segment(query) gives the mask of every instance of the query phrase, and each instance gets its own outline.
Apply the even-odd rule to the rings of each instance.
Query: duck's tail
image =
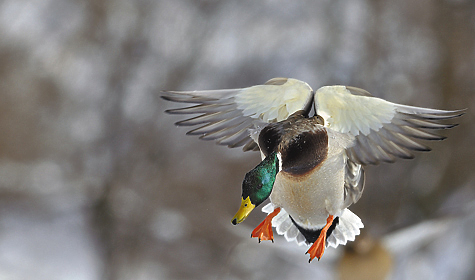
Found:
[[[354,241],[356,236],[360,234],[360,229],[364,227],[364,226],[360,218],[355,214],[346,208],[345,208],[339,218],[339,222],[335,229],[332,233],[327,239],[327,245],[336,248],[339,244],[346,245],[347,241]]]
[[[344,209],[339,217],[339,221],[335,228],[327,238],[327,242],[326,246],[336,247],[341,244],[345,246],[348,241],[354,241],[356,236],[360,234],[360,229],[364,227],[364,226],[360,218],[348,209]],[[290,215],[282,207],[280,213],[274,217],[272,221],[272,226],[276,228],[276,232],[280,235],[284,235],[284,236],[288,242],[294,241],[299,245],[304,245],[308,243],[304,236],[295,225],[291,219]],[[262,211],[268,214],[273,213],[274,207],[271,202],[262,208]]]

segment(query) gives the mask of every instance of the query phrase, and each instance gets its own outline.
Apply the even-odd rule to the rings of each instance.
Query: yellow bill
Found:
[[[255,205],[251,203],[249,196],[245,199],[242,198],[241,205],[239,209],[235,215],[232,220],[232,224],[235,225],[240,223],[245,220],[250,213],[255,207]]]

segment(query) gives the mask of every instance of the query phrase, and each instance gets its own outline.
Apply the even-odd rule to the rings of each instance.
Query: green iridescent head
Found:
[[[260,164],[246,174],[242,186],[242,197],[241,206],[231,222],[235,225],[244,221],[253,209],[264,201],[270,196],[276,176],[279,171],[279,160],[276,152],[273,152],[266,157]]]

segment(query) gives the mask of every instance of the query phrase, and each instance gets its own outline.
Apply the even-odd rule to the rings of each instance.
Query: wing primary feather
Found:
[[[442,140],[446,138],[446,137],[433,134],[427,133],[421,130],[417,130],[417,129],[405,126],[399,126],[392,123],[388,123],[383,126],[385,129],[391,132],[396,133],[399,135],[402,135],[421,139],[426,140]],[[406,141],[403,138],[402,141]],[[427,137],[422,137],[425,136]]]
[[[248,124],[245,124],[237,126],[230,131],[226,131],[226,133],[224,136],[222,133],[218,133],[220,137],[215,137],[215,140],[218,139],[218,144],[223,145],[229,145],[236,142],[241,140],[241,138],[250,136],[249,135],[247,125]]]
[[[388,163],[392,163],[396,160],[395,159],[392,155],[387,152],[380,146],[376,146],[379,152],[379,160]]]
[[[399,146],[393,142],[392,141],[388,141],[388,144],[391,148],[390,154],[391,153],[396,156],[405,159],[413,159],[414,157],[414,155],[406,149]]]
[[[401,126],[400,128],[405,132],[404,134],[408,136],[420,139],[427,140],[442,140],[446,139],[446,137],[430,133],[413,127],[407,126]]]
[[[409,119],[405,120],[410,126],[419,128],[430,129],[449,129],[458,126],[458,124],[444,124],[432,122],[427,120],[417,119]]]
[[[236,105],[231,103],[227,103],[229,104],[201,104],[189,107],[170,109],[169,109],[164,112],[171,114],[194,114],[209,113],[213,113],[232,110],[236,109]]]
[[[205,104],[212,101],[217,101],[218,99],[213,98],[209,98],[194,96],[182,95],[178,94],[174,96],[162,95],[161,97],[166,100],[169,101],[177,102],[182,103],[200,103]]]
[[[351,150],[352,153],[357,162],[363,164],[372,163],[375,161],[370,158],[369,159],[367,155],[361,147],[355,148],[357,147],[352,147]]]
[[[166,100],[169,101],[177,102],[182,103],[189,103],[206,104],[219,102],[219,99],[217,98],[198,96],[189,95],[187,94],[175,93],[175,95],[162,95],[161,97]],[[169,93],[174,93],[172,92],[166,92]]]
[[[384,137],[393,142],[405,148],[416,151],[428,151],[432,150],[428,147],[424,145],[418,143],[406,136],[396,131],[397,126],[391,127],[391,125],[389,124],[385,124],[380,130],[380,134]]]
[[[243,133],[237,136],[240,136],[233,139],[226,139],[226,141],[219,141],[218,144],[222,145],[226,145],[231,148],[242,146],[248,141],[247,139],[247,135]]]
[[[237,118],[240,115],[238,111],[233,110],[229,110],[231,111],[218,112],[214,113],[204,114],[188,119],[177,122],[175,124],[179,126],[192,126],[205,123],[213,123],[224,120]]]
[[[241,124],[247,121],[239,118],[234,118],[236,119],[228,119],[222,120],[212,123],[207,124],[198,128],[191,130],[186,133],[188,135],[200,135],[210,133],[231,127],[233,127]]]
[[[210,100],[208,101],[215,100],[213,101],[220,100],[224,100],[233,97],[237,93],[243,90],[242,88],[238,89],[228,89],[210,90],[188,91],[162,91],[162,98],[166,100],[178,102],[191,103],[202,103],[200,102],[196,102],[196,100]],[[177,101],[177,99],[181,101]]]
[[[431,109],[420,108],[420,109],[424,109],[428,111],[424,111],[422,110],[419,112],[413,112],[401,110],[397,110],[398,114],[403,114],[407,116],[406,118],[410,119],[415,118],[413,119],[432,120],[443,120],[456,118],[461,116],[465,114],[465,110],[447,111]]]
[[[462,116],[464,113],[460,114],[454,115],[433,114],[415,114],[411,115],[412,117],[420,119],[431,120],[443,120],[456,118]]]
[[[449,129],[457,126],[459,124],[444,124],[439,122],[435,122],[427,120],[413,118],[408,120],[407,115],[399,114],[398,114],[393,118],[392,123],[399,126],[409,127],[420,130],[421,129]]]
[[[443,119],[444,118],[453,118],[462,116],[466,111],[468,109],[454,110],[444,110],[425,108],[405,105],[395,104],[396,106],[396,111],[400,113],[404,113],[410,115],[421,116],[424,118],[433,118],[438,119],[439,117]]]
[[[231,137],[237,133],[244,131],[248,131],[247,130],[248,123],[244,123],[233,126],[232,126],[224,128],[220,130],[214,131],[207,133],[202,134],[199,139],[206,140],[215,140],[227,137]]]
[[[380,135],[376,133],[370,133],[368,136],[371,140],[374,143],[378,146],[389,156],[388,161],[385,162],[391,163],[395,161],[394,155],[395,156],[399,157],[399,155],[398,151],[395,151],[391,143]]]
[[[256,142],[253,142],[255,141],[251,139],[251,140],[248,139],[247,143],[242,147],[243,151],[259,151],[259,147]]]
[[[401,147],[383,135],[379,133],[371,133],[369,137],[371,137],[374,142],[376,143],[384,150],[388,153],[400,158],[410,159],[414,157],[414,155],[404,148]]]
[[[365,154],[364,159],[365,157],[364,163],[367,164],[373,164],[375,165],[379,163],[378,157],[377,156],[377,152],[373,150],[372,146],[369,144],[366,137],[356,137],[356,139],[359,145],[358,148],[363,150],[360,152]],[[357,149],[356,146],[355,149]]]
[[[381,145],[373,140],[373,137],[367,137],[366,140],[368,143],[369,147],[371,147],[372,151],[378,160],[381,161],[385,162],[390,163],[394,162],[394,157],[383,148],[382,149]]]

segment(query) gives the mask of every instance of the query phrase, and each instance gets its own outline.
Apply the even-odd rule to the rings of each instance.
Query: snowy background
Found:
[[[475,119],[475,1],[465,0],[417,1],[408,0],[304,1],[136,0],[2,0],[0,9],[0,279],[77,280],[114,279],[337,279],[475,279],[475,246]],[[239,206],[242,177],[259,162],[259,154],[223,147],[185,135],[186,129],[173,126],[179,117],[164,114],[164,110],[175,106],[159,98],[161,90],[184,90],[246,87],[263,83],[272,77],[292,77],[306,81],[315,89],[323,85],[342,84],[364,88],[376,96],[404,104],[445,109],[469,109],[456,128],[441,133],[449,137],[445,141],[429,143],[434,151],[417,155],[416,159],[368,167],[365,194],[351,209],[365,222],[364,234],[349,246],[326,250],[323,260],[307,263],[306,249],[277,237],[274,244],[249,238],[250,232],[265,216],[258,209],[240,226],[232,226],[230,220]]]

